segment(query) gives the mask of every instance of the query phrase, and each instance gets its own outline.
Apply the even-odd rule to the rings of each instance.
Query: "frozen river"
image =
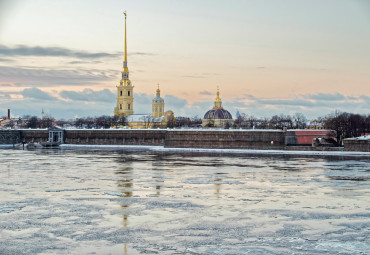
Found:
[[[274,156],[269,157],[187,154],[171,154],[148,152],[65,150],[0,150],[0,254],[370,254],[370,159],[311,158]]]

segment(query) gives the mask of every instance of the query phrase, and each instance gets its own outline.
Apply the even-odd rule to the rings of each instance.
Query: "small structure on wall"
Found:
[[[214,102],[214,107],[210,110],[206,112],[203,119],[202,120],[202,126],[205,127],[224,127],[228,126],[233,125],[234,122],[232,116],[229,111],[223,108],[221,98],[220,100],[219,93],[219,89],[217,89],[217,96]]]
[[[58,127],[53,127],[49,129],[49,136],[48,143],[51,143],[60,144],[64,143],[64,130],[62,128]]]

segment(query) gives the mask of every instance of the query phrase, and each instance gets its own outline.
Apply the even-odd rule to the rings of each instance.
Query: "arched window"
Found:
[[[120,104],[120,109],[122,109],[122,104]]]
[[[130,96],[130,91],[129,92],[128,90],[127,95]]]
[[[122,96],[122,89],[120,92],[120,96]]]
[[[130,104],[127,105],[128,110],[130,110]]]

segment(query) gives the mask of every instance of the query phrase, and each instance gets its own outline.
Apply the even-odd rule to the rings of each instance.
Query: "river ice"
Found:
[[[370,160],[366,158],[347,159],[340,157],[311,157],[275,155],[271,156],[175,153],[169,153],[157,151],[137,152],[106,150],[9,150],[0,150],[0,254],[324,254],[369,254],[370,246]]]

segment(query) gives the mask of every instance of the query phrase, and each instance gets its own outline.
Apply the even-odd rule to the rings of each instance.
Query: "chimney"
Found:
[[[8,119],[10,119],[10,109],[8,109]]]

